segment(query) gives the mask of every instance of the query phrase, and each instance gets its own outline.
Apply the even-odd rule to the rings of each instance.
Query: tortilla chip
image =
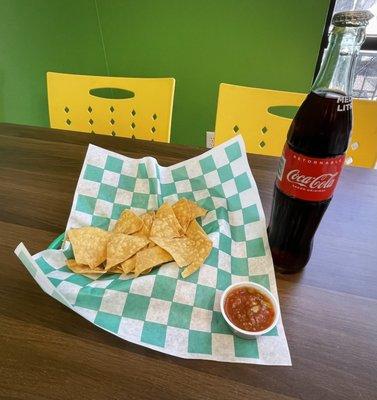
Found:
[[[123,233],[114,233],[108,243],[107,248],[107,261],[105,269],[107,271],[113,266],[121,263],[128,259],[149,243],[149,240],[143,237],[121,234]]]
[[[174,212],[184,232],[186,231],[191,221],[199,217],[206,215],[207,211],[196,204],[192,202],[185,198],[182,198],[172,206]]]
[[[106,271],[103,272],[114,273],[118,273],[122,274],[124,273],[122,268],[121,264],[116,264],[118,265],[115,265]]]
[[[194,241],[196,250],[195,252],[193,261],[182,271],[181,276],[184,278],[186,278],[196,271],[204,262],[209,255],[211,251],[213,245],[211,241],[198,223],[194,219],[190,224],[188,228],[186,233],[187,237]]]
[[[136,263],[134,272],[136,277],[137,276],[146,271],[158,265],[171,261],[173,261],[173,257],[167,252],[161,248],[156,246],[152,248],[147,248],[138,252],[136,255]]]
[[[115,273],[128,274],[133,273],[137,276],[147,274],[156,266],[175,260],[179,267],[186,267],[181,275],[186,278],[200,267],[211,251],[212,243],[195,219],[206,214],[206,210],[184,198],[173,205],[163,204],[157,212],[152,211],[138,216],[130,210],[123,211],[112,232],[107,232],[99,228],[91,227],[72,229],[67,234],[73,248],[75,260],[67,260],[67,266],[76,273]],[[102,265],[106,260],[106,266]]]
[[[209,240],[210,240],[207,235],[206,233],[197,221],[192,221],[189,225],[187,232],[186,230],[186,235],[194,240],[199,240],[203,238],[204,237]]]
[[[153,267],[150,268],[142,272],[140,275],[146,275],[150,273],[152,271]]]
[[[122,266],[123,272],[124,274],[128,274],[134,271],[135,265],[136,257],[135,255],[125,261],[121,263],[121,268]]]
[[[155,212],[153,211],[149,211],[149,212],[139,217],[142,218],[144,225],[140,232],[141,235],[142,233],[148,238],[149,238],[152,225],[155,218]],[[153,247],[156,245],[153,241],[148,244],[148,248]],[[136,235],[138,234],[137,232]]]
[[[196,250],[195,245],[195,241],[187,237],[172,238],[154,237],[149,238],[154,242],[160,247],[169,253],[173,258],[180,268],[181,267],[189,265],[194,259]]]
[[[138,236],[142,236],[148,238],[149,238],[150,232],[155,216],[155,213],[156,212],[152,211],[141,215],[139,217],[142,221],[142,225],[141,229],[133,234],[133,235]]]
[[[150,231],[150,236],[159,237],[170,238],[179,237],[183,235],[183,230],[176,217],[172,208],[169,204],[165,203],[158,209]]]
[[[74,228],[68,231],[67,235],[72,247],[77,264],[89,265],[91,269],[95,268],[106,260],[106,254],[107,244],[111,236],[112,235],[108,232],[96,227],[84,227],[80,228]]]
[[[143,223],[142,219],[135,214],[135,213],[130,210],[127,210],[123,211],[119,219],[116,223],[113,231],[116,233],[122,233],[128,235],[132,234],[138,231],[143,228]]]
[[[82,264],[78,264],[74,259],[70,259],[66,261],[66,263],[69,269],[70,269],[74,272],[80,274],[87,274],[98,273],[102,274],[105,272],[104,269],[99,266],[93,269],[92,269],[87,265]]]
[[[140,218],[143,222],[143,226],[141,229],[140,233],[144,234],[147,237],[149,237],[150,232],[153,222],[155,218],[155,213],[154,211],[150,211],[140,216]]]

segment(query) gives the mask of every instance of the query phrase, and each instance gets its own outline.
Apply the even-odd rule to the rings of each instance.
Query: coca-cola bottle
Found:
[[[299,109],[291,124],[278,168],[274,191],[271,215],[268,231],[268,235],[273,259],[276,270],[283,273],[294,273],[304,268],[310,258],[314,235],[331,199],[343,165],[352,125],[352,91],[355,62],[361,45],[365,38],[365,28],[373,14],[368,11],[348,11],[335,14],[332,20],[333,27],[323,62],[310,92]]]

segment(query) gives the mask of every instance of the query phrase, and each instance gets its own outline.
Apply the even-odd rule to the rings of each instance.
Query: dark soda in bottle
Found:
[[[278,169],[274,191],[271,215],[268,231],[269,241],[275,268],[280,273],[294,273],[304,268],[310,258],[314,235],[329,204],[343,166],[352,126],[352,89],[354,78],[354,69],[357,56],[365,37],[365,28],[373,14],[367,11],[349,11],[335,14],[332,21],[333,27],[324,60],[311,90],[298,111],[290,126]]]

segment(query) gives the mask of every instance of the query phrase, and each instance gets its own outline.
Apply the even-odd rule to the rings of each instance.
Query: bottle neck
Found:
[[[319,72],[311,89],[311,91],[324,96],[335,97],[344,96],[351,97],[355,74],[355,67],[358,54],[365,37],[365,27],[343,27],[335,26],[330,36],[329,45],[327,49]]]

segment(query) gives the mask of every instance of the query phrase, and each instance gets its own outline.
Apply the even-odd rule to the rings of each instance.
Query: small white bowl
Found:
[[[241,282],[234,284],[230,285],[223,293],[221,299],[220,305],[222,314],[225,320],[228,324],[234,333],[238,336],[245,339],[255,339],[259,336],[265,334],[273,329],[276,325],[279,319],[280,313],[277,301],[271,292],[264,287],[258,284],[251,282]],[[265,295],[270,301],[274,307],[275,315],[274,319],[272,323],[269,327],[262,331],[257,331],[253,332],[244,330],[238,327],[232,323],[226,314],[224,307],[226,298],[229,292],[239,287],[248,287],[253,288],[259,291]]]

